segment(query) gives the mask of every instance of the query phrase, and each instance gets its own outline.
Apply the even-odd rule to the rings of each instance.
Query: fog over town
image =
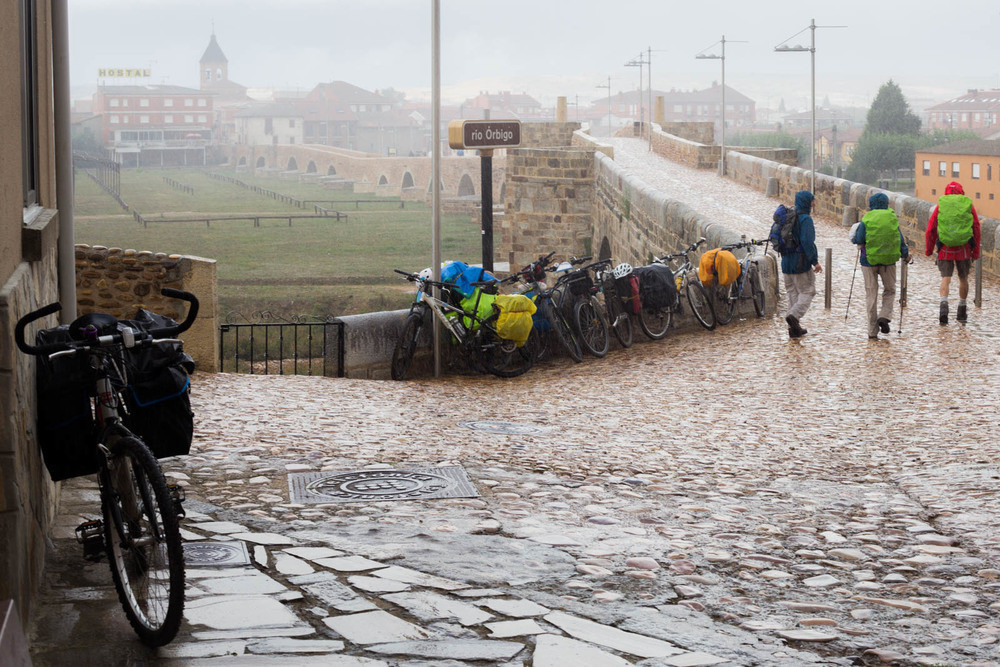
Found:
[[[994,1],[973,0],[953,9],[931,2],[790,2],[749,3],[735,0],[707,3],[656,2],[633,0],[612,3],[583,0],[572,3],[512,1],[501,3],[444,0],[441,4],[442,102],[456,104],[481,92],[507,90],[529,94],[550,108],[558,95],[585,104],[606,95],[609,76],[613,94],[637,89],[640,69],[623,65],[641,54],[652,59],[652,87],[660,91],[705,89],[720,78],[719,61],[696,60],[696,53],[718,54],[718,40],[727,37],[726,83],[756,101],[758,108],[776,108],[782,99],[788,109],[807,109],[810,97],[810,54],[774,52],[777,45],[810,46],[809,21],[816,21],[816,100],[843,106],[867,107],[882,83],[895,79],[916,112],[975,88],[1000,88],[995,36],[1000,25],[1000,10]],[[270,89],[307,91],[322,81],[342,80],[368,90],[396,89],[413,101],[431,98],[431,3],[414,0],[264,0],[138,1],[124,4],[107,0],[76,0],[70,4],[72,82],[75,97],[88,97],[96,84],[99,67],[149,67],[152,83],[197,86],[195,61],[214,31],[230,62],[230,78],[261,94]],[[643,88],[650,73],[643,68]]]

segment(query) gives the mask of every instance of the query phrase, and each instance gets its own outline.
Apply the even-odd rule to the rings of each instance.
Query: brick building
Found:
[[[652,99],[662,97],[664,102],[664,122],[714,122],[718,132],[721,128],[722,110],[722,85],[714,84],[709,88],[697,91],[652,91]],[[641,99],[638,89],[595,101],[588,117],[595,122],[607,121],[610,106],[611,116],[635,121],[640,121],[640,107],[644,108],[645,120],[649,119],[651,111],[649,107],[650,92],[643,89]],[[725,91],[727,128],[752,126],[756,117],[755,101],[727,85]]]
[[[1000,151],[1000,140],[980,140],[974,139],[945,144],[917,151],[915,155],[915,198],[932,202],[945,193],[945,186],[952,181],[960,182],[981,216],[996,218],[1000,217]]]
[[[926,127],[930,129],[965,129],[982,132],[996,128],[1000,119],[1000,90],[985,90],[969,89],[967,93],[942,103],[929,107],[925,111],[927,118]]]
[[[112,154],[113,158],[125,166],[157,166],[202,165],[207,163],[206,147],[212,142],[214,117],[214,92],[168,85],[105,85],[99,87],[93,98],[92,112],[101,117],[101,141]]]

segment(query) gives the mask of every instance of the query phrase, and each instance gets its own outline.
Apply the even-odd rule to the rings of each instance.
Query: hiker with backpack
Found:
[[[815,242],[815,228],[810,213],[815,196],[808,189],[796,193],[794,216],[782,204],[774,214],[774,221],[769,238],[781,256],[781,265],[788,302],[787,318],[789,338],[797,338],[806,334],[807,330],[801,326],[800,321],[808,309],[816,293],[815,274],[822,271]]]
[[[946,186],[945,194],[941,196],[929,219],[925,235],[926,246],[925,253],[929,257],[936,249],[937,253],[936,263],[941,274],[939,320],[940,324],[948,324],[949,306],[948,299],[952,275],[957,271],[959,280],[959,299],[956,315],[958,321],[963,322],[967,320],[967,308],[966,301],[969,289],[969,274],[973,260],[978,259],[980,254],[980,225],[977,213],[970,198],[965,195],[960,183],[953,181]]]
[[[856,226],[852,236],[852,243],[859,245],[860,259],[865,287],[868,318],[868,339],[877,339],[879,331],[889,334],[896,288],[896,263],[901,258],[910,261],[908,247],[900,229],[897,215],[889,206],[888,196],[883,193],[876,193],[869,198],[869,211]],[[882,284],[881,305],[878,298],[880,280]]]

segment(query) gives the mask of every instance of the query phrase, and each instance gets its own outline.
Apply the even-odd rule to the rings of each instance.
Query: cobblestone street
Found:
[[[867,339],[862,277],[855,280],[849,315],[845,317],[856,253],[839,221],[817,219],[817,247],[833,249],[832,309],[823,309],[823,282],[804,323],[810,334],[790,341],[782,316],[736,322],[712,331],[673,332],[664,339],[612,350],[605,359],[549,360],[514,380],[467,376],[392,383],[328,378],[197,374],[191,391],[197,426],[191,456],[163,466],[188,492],[187,541],[244,542],[253,563],[229,568],[189,567],[186,620],[176,641],[158,652],[141,647],[122,616],[105,562],[85,563],[71,531],[98,511],[96,490],[88,480],[67,483],[32,641],[35,665],[96,664],[530,665],[537,667],[853,664],[1000,665],[1000,444],[996,435],[1000,387],[1000,286],[986,282],[983,309],[970,306],[968,324],[938,325],[938,271],[919,245],[909,273],[909,306],[880,341]],[[616,160],[655,187],[721,224],[758,239],[766,234],[776,201],[715,176],[651,157],[640,140],[615,140]],[[289,474],[463,466],[480,497],[382,502],[296,503],[290,494]],[[521,435],[475,430],[464,422],[509,422],[523,427]]]

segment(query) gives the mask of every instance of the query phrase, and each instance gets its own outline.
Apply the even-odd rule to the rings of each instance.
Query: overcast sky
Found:
[[[725,0],[491,0],[441,0],[442,80],[443,103],[456,103],[483,90],[527,92],[549,107],[560,94],[583,105],[606,94],[609,75],[613,93],[637,88],[640,69],[623,64],[652,48],[652,85],[657,90],[705,88],[721,78],[721,61],[694,59],[699,52],[719,54],[717,42],[726,35],[726,84],[754,99],[759,107],[776,107],[782,98],[789,108],[808,108],[810,79],[810,53],[775,53],[775,45],[809,45],[811,18],[820,26],[848,26],[816,29],[816,101],[867,106],[883,82],[894,78],[916,110],[975,88],[1000,88],[1000,5],[994,0],[967,0],[955,6],[924,0],[843,0],[836,2]],[[198,63],[213,31],[229,62],[229,79],[251,88],[311,89],[318,82],[342,80],[370,90],[392,87],[405,92],[410,100],[431,98],[431,0],[70,0],[71,80],[76,95],[96,84],[99,67],[150,67],[151,82],[198,87]],[[643,85],[646,89],[648,72],[643,68]]]

